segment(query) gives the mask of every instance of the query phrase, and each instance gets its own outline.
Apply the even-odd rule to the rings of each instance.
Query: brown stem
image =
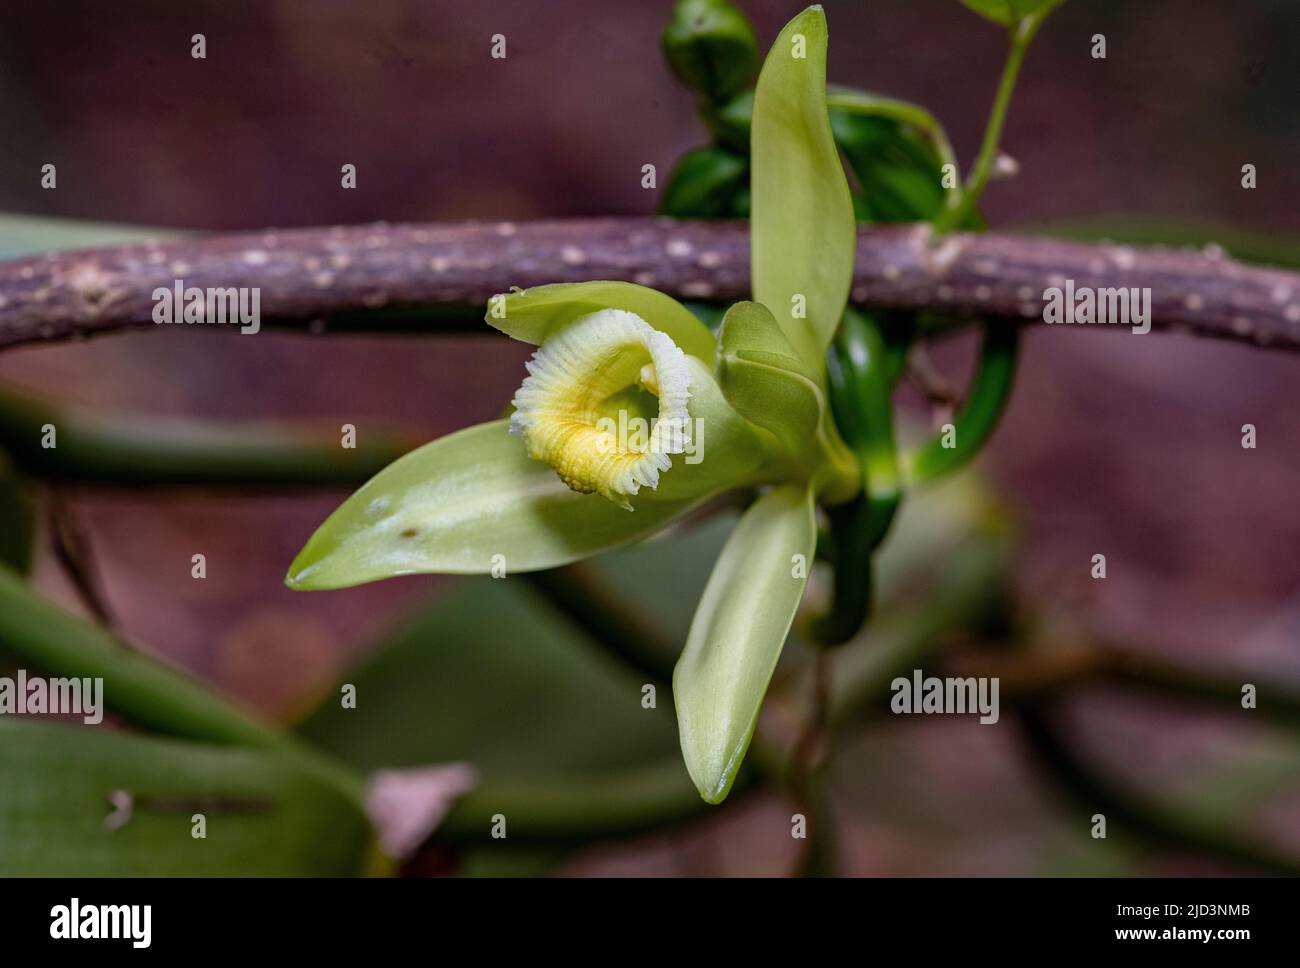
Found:
[[[652,286],[681,299],[726,302],[749,297],[749,232],[744,222],[684,221],[638,217],[555,221],[341,226],[219,235],[43,255],[0,263],[0,346],[81,337],[129,327],[153,327],[154,289],[175,286],[259,289],[261,323],[318,332],[471,329],[483,332],[482,309],[490,296],[514,286],[526,288],[553,282],[619,278]],[[924,224],[864,228],[859,237],[852,300],[866,307],[1041,322],[1044,290],[1053,286],[1150,288],[1154,328],[1300,351],[1300,273],[1234,263],[1216,249],[1204,251],[1078,243],[1002,233],[952,234],[937,240]]]

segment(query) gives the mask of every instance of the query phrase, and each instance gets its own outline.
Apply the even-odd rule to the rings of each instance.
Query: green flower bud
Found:
[[[752,83],[758,63],[758,51],[755,33],[743,14],[727,0],[678,0],[672,18],[665,29],[662,39],[666,59],[677,77],[712,103],[719,103]]]

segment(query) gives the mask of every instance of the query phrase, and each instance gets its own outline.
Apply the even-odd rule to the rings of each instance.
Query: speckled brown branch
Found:
[[[748,296],[748,237],[745,223],[676,221],[650,218],[609,218],[586,220],[349,226],[227,234],[50,254],[0,263],[0,346],[89,336],[126,327],[152,326],[153,291],[182,280],[187,287],[258,287],[262,325],[298,327],[313,332],[482,327],[475,323],[489,297],[512,286],[525,288],[550,282],[608,279],[633,280],[683,298],[723,303]],[[1153,328],[1300,351],[1300,273],[1241,265],[1218,250],[1182,250],[1068,242],[1003,233],[955,234],[936,240],[925,225],[866,229],[860,235],[852,299],[863,306],[890,309],[924,309],[1041,324],[1044,289],[1073,280],[1076,287],[1150,287]]]

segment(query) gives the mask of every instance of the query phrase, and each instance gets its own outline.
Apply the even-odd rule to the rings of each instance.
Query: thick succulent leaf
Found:
[[[33,722],[7,716],[0,717],[0,876],[340,876],[364,873],[375,848],[371,829],[360,808],[329,785],[300,772],[273,752],[243,747],[166,739],[98,728]],[[207,838],[191,837],[192,816],[205,814]]]
[[[779,486],[762,497],[746,512],[724,548],[706,586],[673,679],[680,740],[687,768],[701,796],[715,804],[726,798],[751,739],[761,704],[805,587],[816,541],[816,526],[811,492],[797,484]]]
[[[824,351],[837,327],[850,287],[857,236],[851,197],[827,115],[825,83],[827,32],[821,7],[810,7],[786,25],[768,55],[755,90],[752,132],[752,191],[751,212],[753,287],[756,300],[768,306],[807,365],[820,373]]]
[[[989,20],[1004,26],[1010,26],[1028,18],[1042,19],[1065,0],[959,0],[963,5]]]
[[[285,582],[296,589],[338,588],[411,573],[490,573],[495,565],[507,573],[539,570],[574,561],[651,534],[697,503],[695,499],[639,500],[630,512],[595,494],[579,494],[566,487],[549,465],[528,458],[522,441],[508,432],[508,421],[501,420],[472,427],[433,441],[391,464],[344,502],[314,534],[292,564]]]
[[[638,315],[653,328],[667,334],[682,351],[712,365],[716,351],[713,335],[697,317],[674,299],[653,289],[625,282],[611,281],[595,281],[582,283],[545,285],[504,295],[503,316],[497,317],[491,304],[486,319],[489,324],[516,339],[539,346],[550,333],[580,317],[608,308],[622,309]]]

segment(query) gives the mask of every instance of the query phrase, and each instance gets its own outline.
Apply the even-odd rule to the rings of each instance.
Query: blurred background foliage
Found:
[[[53,613],[8,572],[0,581],[0,666],[58,673],[89,655],[117,670],[123,645],[86,619],[96,610],[66,569],[68,556],[91,563],[116,634],[183,671],[232,699],[195,702],[187,733],[162,737],[148,702],[113,712],[114,731],[0,719],[0,873],[356,873],[382,869],[360,808],[359,778],[371,769],[469,761],[482,775],[407,873],[790,873],[808,868],[768,757],[723,811],[704,808],[680,765],[667,689],[655,710],[641,708],[646,655],[678,646],[729,522],[717,518],[594,562],[584,577],[618,594],[650,633],[638,667],[600,647],[591,617],[556,607],[556,592],[535,579],[405,579],[328,595],[296,596],[279,587],[285,563],[338,498],[338,480],[320,493],[92,485],[68,470],[36,487],[14,444],[28,430],[13,396],[131,428],[149,419],[346,421],[366,435],[397,425],[418,441],[488,418],[518,382],[523,349],[480,337],[223,337],[174,330],[123,335],[83,345],[21,348],[1,355],[0,561],[68,612]],[[878,612],[868,632],[836,655],[837,721],[831,779],[838,871],[879,874],[1086,874],[1293,870],[1300,855],[1300,753],[1293,735],[1300,666],[1297,394],[1293,361],[1246,349],[1178,339],[1035,333],[1025,341],[1018,390],[980,466],[906,504],[881,556]],[[12,132],[0,161],[0,257],[205,230],[365,221],[669,212],[737,217],[747,213],[746,77],[704,75],[710,99],[693,98],[664,68],[659,42],[671,3],[309,4],[282,0],[244,11],[204,1],[178,11],[152,3],[8,5],[0,12],[0,116]],[[1029,54],[1002,145],[1020,164],[1015,182],[992,184],[981,206],[993,225],[1061,235],[1177,245],[1218,243],[1243,260],[1300,265],[1294,161],[1300,15],[1284,0],[1225,5],[1097,0],[1057,10]],[[975,152],[1002,57],[1003,39],[952,0],[830,1],[831,80],[924,105],[944,124],[964,171]],[[893,672],[1026,645],[1054,660],[1094,641],[1119,642],[1142,660],[1271,690],[1272,707],[1248,716],[1201,692],[1097,675],[1055,699],[1055,728],[1036,731],[1034,703],[988,727],[960,717],[881,717]],[[910,219],[943,200],[916,172],[942,149],[915,128],[837,113],[833,120],[868,220]],[[807,651],[790,642],[763,723],[771,737],[789,738],[806,715]],[[744,2],[760,50],[800,4]],[[943,372],[966,373],[976,347],[961,337],[931,348]],[[923,435],[930,421],[922,392],[900,383],[909,427]],[[117,789],[135,794],[131,821],[112,833],[103,826]],[[511,818],[507,842],[484,837],[495,812]],[[1108,841],[1088,836],[1093,812],[1114,818]],[[1241,163],[1259,166],[1260,189],[1239,189]],[[189,36],[206,32],[210,59],[190,60]],[[1111,577],[1093,583],[1088,560],[1105,551]],[[358,164],[358,189],[339,190],[338,167]],[[207,841],[188,836],[194,811],[210,815]],[[338,683],[357,685],[358,709],[339,708]],[[60,188],[41,191],[38,170],[57,162]],[[1259,426],[1260,449],[1240,450],[1243,422]],[[506,61],[486,57],[493,33],[508,36]],[[661,188],[641,189],[641,165],[657,164]],[[209,578],[189,578],[193,552],[208,555]],[[1089,57],[1093,34],[1108,36],[1108,59]],[[245,718],[243,708],[295,732],[290,736]]]

